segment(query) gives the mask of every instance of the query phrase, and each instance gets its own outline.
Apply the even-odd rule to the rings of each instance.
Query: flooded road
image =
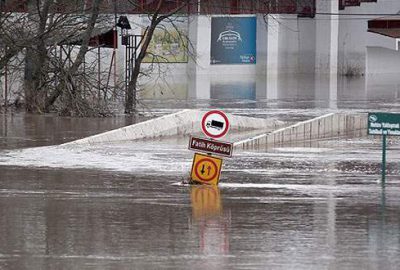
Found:
[[[0,184],[0,269],[268,269],[400,269],[400,141],[390,138],[387,155],[388,173],[385,185],[380,182],[381,142],[379,138],[352,138],[299,145],[254,151],[237,151],[231,159],[225,159],[219,187],[186,186],[179,183],[188,176],[193,155],[187,148],[188,138],[173,138],[140,142],[78,147],[62,147],[57,144],[125,125],[126,119],[119,117],[107,119],[71,119],[51,116],[1,115]],[[391,98],[375,101],[353,99],[336,100],[334,108],[325,100],[284,99],[269,101],[184,101],[173,104],[153,102],[153,115],[159,115],[185,108],[224,108],[227,112],[292,121],[307,119],[332,111],[396,110],[399,100]]]

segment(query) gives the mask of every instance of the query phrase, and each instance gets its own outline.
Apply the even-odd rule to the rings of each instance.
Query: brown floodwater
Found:
[[[57,144],[126,125],[133,120],[120,116],[109,118],[66,118],[52,115],[2,114],[0,120],[0,269],[219,269],[400,269],[400,143],[394,139],[389,139],[387,177],[386,183],[380,183],[381,142],[379,138],[358,138],[317,142],[314,146],[296,145],[252,152],[246,151],[234,153],[233,158],[224,160],[221,182],[218,187],[180,185],[189,172],[193,155],[187,148],[187,138],[169,138],[150,141],[76,147],[62,147]],[[223,101],[192,101],[152,103],[157,116],[183,108],[223,108],[228,112],[293,121],[306,119],[332,111],[356,111],[397,109],[397,98],[377,101],[348,99],[347,95],[333,107],[325,100],[301,100],[297,99],[245,102]]]

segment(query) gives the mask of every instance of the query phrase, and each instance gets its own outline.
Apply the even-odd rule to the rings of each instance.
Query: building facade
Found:
[[[190,45],[182,47],[172,33],[166,42],[162,33],[150,48],[151,53],[162,55],[159,66],[168,73],[178,76],[190,76],[189,82],[201,90],[201,84],[206,84],[216,76],[220,80],[232,80],[237,76],[251,81],[256,77],[264,77],[267,88],[274,88],[280,79],[294,75],[327,76],[332,83],[337,82],[337,76],[362,76],[378,74],[393,74],[400,73],[399,31],[400,26],[395,23],[400,18],[395,16],[400,10],[400,1],[368,0],[307,0],[265,1],[231,0],[218,1],[203,0],[193,2],[178,13],[179,28],[188,36]],[[146,14],[156,8],[157,1],[149,0],[138,1],[138,5],[132,6],[126,1],[103,1],[103,13],[116,14],[116,18],[126,17],[132,29],[116,28],[118,32],[115,48],[102,49],[101,67],[105,70],[109,69],[113,51],[117,51],[113,66],[115,75],[119,81],[125,80],[128,58],[124,36],[129,35],[141,36],[148,21]],[[183,2],[179,0],[171,0],[163,12],[167,12],[179,6]],[[64,12],[73,1],[59,1],[59,12]],[[22,1],[17,1],[16,12],[27,10]],[[91,1],[76,1],[84,8],[90,7]],[[2,6],[9,9],[15,1],[3,1]],[[194,97],[209,98],[208,94],[196,93]],[[383,18],[387,18],[381,24],[372,22]],[[387,35],[388,24],[392,24],[389,31],[391,35]],[[186,52],[184,48],[190,48],[190,53]],[[168,27],[166,22],[162,24],[164,28]],[[261,94],[260,97],[274,97]],[[1,84],[4,90],[4,77]]]

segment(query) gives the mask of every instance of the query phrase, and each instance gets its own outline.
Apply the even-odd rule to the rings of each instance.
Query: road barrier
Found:
[[[153,119],[114,130],[66,143],[61,145],[66,146],[86,144],[107,143],[157,138],[178,135],[192,134],[201,132],[200,121],[205,113],[204,111],[186,109],[178,112]],[[261,129],[264,133],[270,131],[285,125],[282,121],[240,116],[228,114],[231,122],[230,129],[240,131]]]
[[[331,113],[305,121],[267,133],[262,134],[257,136],[240,141],[234,143],[234,149],[247,149],[263,147],[276,146],[291,145],[295,143],[308,142],[339,137],[358,137],[367,135],[367,114],[361,114]]]

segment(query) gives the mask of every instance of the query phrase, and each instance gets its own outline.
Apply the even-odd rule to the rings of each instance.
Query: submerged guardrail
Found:
[[[252,130],[259,130],[264,133],[257,136],[238,141],[233,144],[234,149],[247,149],[263,147],[271,147],[338,137],[352,136],[357,137],[367,135],[367,113],[354,114],[344,113],[331,113],[325,115],[284,127],[285,123],[281,121],[268,119],[240,116],[229,114],[229,118],[231,123],[230,129],[241,131]],[[107,143],[156,138],[178,135],[185,135],[200,132],[200,125],[199,120],[205,112],[198,110],[193,110],[187,109],[171,114],[128,126],[70,142],[61,145],[66,146],[101,143]]]
[[[235,149],[246,149],[257,148],[265,146],[281,146],[285,144],[290,144],[338,137],[351,136],[358,137],[367,135],[367,114],[360,114],[331,113],[286,127],[282,128],[250,138],[233,143]]]
[[[198,110],[187,109],[175,113],[166,115],[153,119],[128,126],[109,131],[103,133],[66,143],[62,144],[64,146],[68,146],[86,144],[105,143],[129,141],[144,139],[158,138],[170,136],[191,134],[201,132],[200,121],[205,112]],[[259,130],[265,132],[271,131],[284,125],[284,122],[276,120],[250,117],[228,114],[231,124],[230,129],[239,131],[252,130]]]

